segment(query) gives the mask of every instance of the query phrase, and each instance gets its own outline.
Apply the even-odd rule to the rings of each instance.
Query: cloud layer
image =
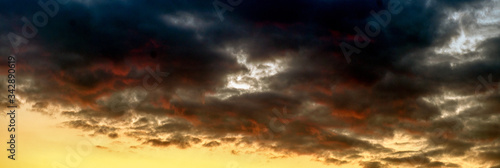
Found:
[[[390,20],[359,54],[352,54],[349,64],[340,46],[342,42],[355,45],[357,32],[355,27],[364,28],[367,23],[378,20],[369,12],[386,10],[395,1],[379,0],[332,1],[307,1],[303,0],[281,1],[245,1],[224,13],[221,21],[211,1],[107,1],[81,0],[60,4],[58,13],[43,27],[39,27],[37,36],[18,49],[18,67],[20,96],[33,104],[32,109],[47,114],[71,118],[63,125],[118,139],[123,136],[133,137],[143,145],[158,147],[176,146],[180,148],[199,146],[211,148],[223,145],[234,145],[250,149],[261,148],[285,155],[311,155],[328,164],[355,163],[367,168],[398,166],[419,167],[447,167],[492,166],[500,164],[499,132],[500,120],[499,67],[500,26],[499,0],[459,0],[398,1],[402,8],[400,13],[392,15]],[[0,2],[0,29],[4,36],[10,32],[22,35],[23,16],[31,19],[34,13],[43,9],[34,2],[15,1],[16,3]],[[8,37],[2,36],[1,55],[10,55],[13,51]],[[76,110],[49,111],[49,107],[72,108]]]

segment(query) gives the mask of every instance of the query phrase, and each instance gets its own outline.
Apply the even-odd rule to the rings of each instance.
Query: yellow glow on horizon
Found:
[[[115,139],[110,139],[103,135],[99,135],[94,137],[88,137],[89,132],[83,132],[80,130],[61,127],[61,123],[66,120],[59,118],[50,116],[36,112],[33,112],[24,107],[17,109],[16,122],[16,160],[13,161],[7,158],[7,151],[4,151],[4,155],[0,160],[0,167],[61,168],[70,168],[74,167],[83,168],[115,167],[126,168],[148,167],[149,168],[170,167],[197,168],[201,167],[208,168],[246,168],[279,167],[301,168],[306,167],[324,168],[328,167],[351,168],[356,168],[361,166],[345,164],[337,166],[332,164],[328,165],[315,160],[312,156],[297,156],[286,158],[271,159],[264,155],[241,152],[237,155],[231,154],[231,150],[238,150],[237,147],[229,145],[217,148],[200,148],[194,147],[186,149],[181,149],[174,147],[153,147],[149,145],[143,145],[134,149],[129,146],[139,143],[131,138],[123,137]],[[1,141],[7,141],[7,129],[0,131]],[[0,121],[0,125],[7,125],[8,120],[8,116],[4,116]],[[96,145],[107,147],[99,149]],[[6,144],[1,147],[6,148]]]

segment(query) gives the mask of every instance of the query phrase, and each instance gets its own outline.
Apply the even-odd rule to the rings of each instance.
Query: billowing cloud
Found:
[[[214,148],[225,146],[245,147],[250,151],[260,148],[285,155],[311,155],[328,164],[354,163],[367,168],[398,166],[419,167],[459,167],[462,163],[493,166],[499,164],[499,99],[500,64],[499,53],[500,39],[499,0],[438,0],[416,1],[395,0],[315,1],[296,0],[288,1],[245,1],[230,11],[223,13],[225,19],[221,21],[211,1],[105,1],[72,1],[59,6],[59,10],[46,26],[38,28],[37,35],[19,48],[18,59],[19,88],[18,93],[36,112],[69,118],[63,125],[116,139],[132,137],[141,144],[156,147],[175,146],[182,149],[197,146]],[[12,32],[22,36],[23,16],[31,18],[34,11],[43,10],[38,6],[24,6],[20,3],[0,2],[0,29],[3,35]],[[2,36],[1,55],[10,55],[13,51],[8,36]],[[359,41],[360,33],[357,29],[365,31],[367,23],[378,23],[370,31],[369,40]],[[342,42],[358,48],[359,52],[351,53],[348,62],[341,46]],[[395,4],[400,6],[400,12],[381,15],[391,10]],[[365,47],[358,47],[360,42],[367,43]]]

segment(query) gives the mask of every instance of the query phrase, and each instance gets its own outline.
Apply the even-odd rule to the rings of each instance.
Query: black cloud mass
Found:
[[[70,0],[65,3],[53,0],[41,0],[41,2],[55,2],[58,9],[53,16],[35,1],[0,1],[0,55],[15,54],[19,60],[17,72],[20,76],[18,93],[33,110],[44,114],[67,118],[64,126],[81,130],[93,135],[103,135],[113,139],[133,136],[141,145],[162,148],[173,146],[183,149],[194,147],[217,148],[228,144],[250,150],[255,147],[286,155],[310,155],[327,164],[340,165],[352,163],[366,168],[399,167],[474,167],[499,167],[500,163],[500,53],[500,2],[495,0],[303,0],[179,1],[175,0],[125,1]],[[42,24],[44,17],[34,15],[39,11],[47,12],[46,25]],[[46,110],[50,107],[58,107],[58,111]],[[395,4],[399,12],[392,12]],[[385,10],[390,15],[381,15]],[[54,5],[47,9],[54,11]],[[345,50],[345,44],[352,47]]]

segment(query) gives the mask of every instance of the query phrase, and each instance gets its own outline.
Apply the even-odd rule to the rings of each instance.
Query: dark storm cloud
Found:
[[[339,46],[341,42],[353,43],[354,27],[364,28],[367,22],[377,20],[369,13],[388,9],[389,0],[319,1],[296,0],[288,1],[245,1],[233,10],[224,12],[225,21],[220,21],[210,1],[91,1],[83,3],[73,1],[61,6],[57,15],[51,18],[48,25],[40,28],[37,36],[21,47],[19,73],[33,81],[20,81],[27,86],[18,93],[34,104],[32,108],[42,112],[51,105],[66,107],[80,107],[80,111],[46,112],[52,114],[61,114],[76,120],[66,122],[66,126],[119,138],[124,135],[136,138],[145,144],[162,147],[173,145],[183,149],[202,142],[202,146],[212,147],[233,143],[237,144],[252,143],[278,151],[319,156],[325,152],[331,152],[340,157],[323,157],[326,163],[342,164],[359,159],[361,153],[386,154],[396,150],[363,139],[382,140],[393,137],[396,131],[405,131],[416,139],[420,137],[426,139],[426,146],[434,149],[424,155],[392,157],[360,163],[364,167],[384,167],[388,164],[417,164],[426,167],[453,167],[453,163],[438,162],[428,158],[438,156],[464,156],[480,142],[498,138],[498,124],[488,118],[497,114],[499,94],[483,95],[483,89],[476,100],[483,105],[461,112],[458,116],[436,119],[446,111],[455,111],[463,104],[457,100],[447,99],[443,105],[426,99],[452,92],[465,96],[475,93],[478,75],[498,76],[500,37],[490,37],[480,43],[475,51],[470,51],[464,55],[482,55],[484,59],[468,62],[452,67],[446,62],[429,65],[429,58],[453,59],[453,55],[438,55],[432,51],[436,47],[445,46],[460,33],[460,24],[445,22],[450,11],[475,10],[488,5],[487,1],[459,0],[434,0],[430,6],[424,1],[400,1],[403,9],[399,14],[391,16],[391,20],[360,54],[353,54],[351,64],[347,63]],[[252,93],[226,87],[228,74],[247,73],[252,70],[239,63],[227,49],[247,53],[249,63],[283,59],[289,59],[287,70],[259,79],[244,79],[253,84],[262,83],[269,84],[269,90]],[[3,35],[10,31],[21,35],[22,15],[31,18],[32,14],[41,9],[35,2],[19,1],[15,3],[0,2],[0,29]],[[151,75],[146,67],[156,70],[157,64],[161,72],[169,72],[155,90],[144,90],[144,77]],[[498,151],[484,151],[479,155],[486,160],[497,160]],[[3,37],[0,54],[10,55],[10,43]],[[119,130],[112,125],[99,125],[99,120],[127,125],[127,130]],[[207,96],[218,92],[234,95],[226,99]],[[273,120],[285,127],[281,132],[271,125]],[[287,113],[276,115],[272,110],[284,108],[288,109]],[[476,22],[473,17],[463,17],[461,23]],[[203,135],[205,141],[194,136]]]

